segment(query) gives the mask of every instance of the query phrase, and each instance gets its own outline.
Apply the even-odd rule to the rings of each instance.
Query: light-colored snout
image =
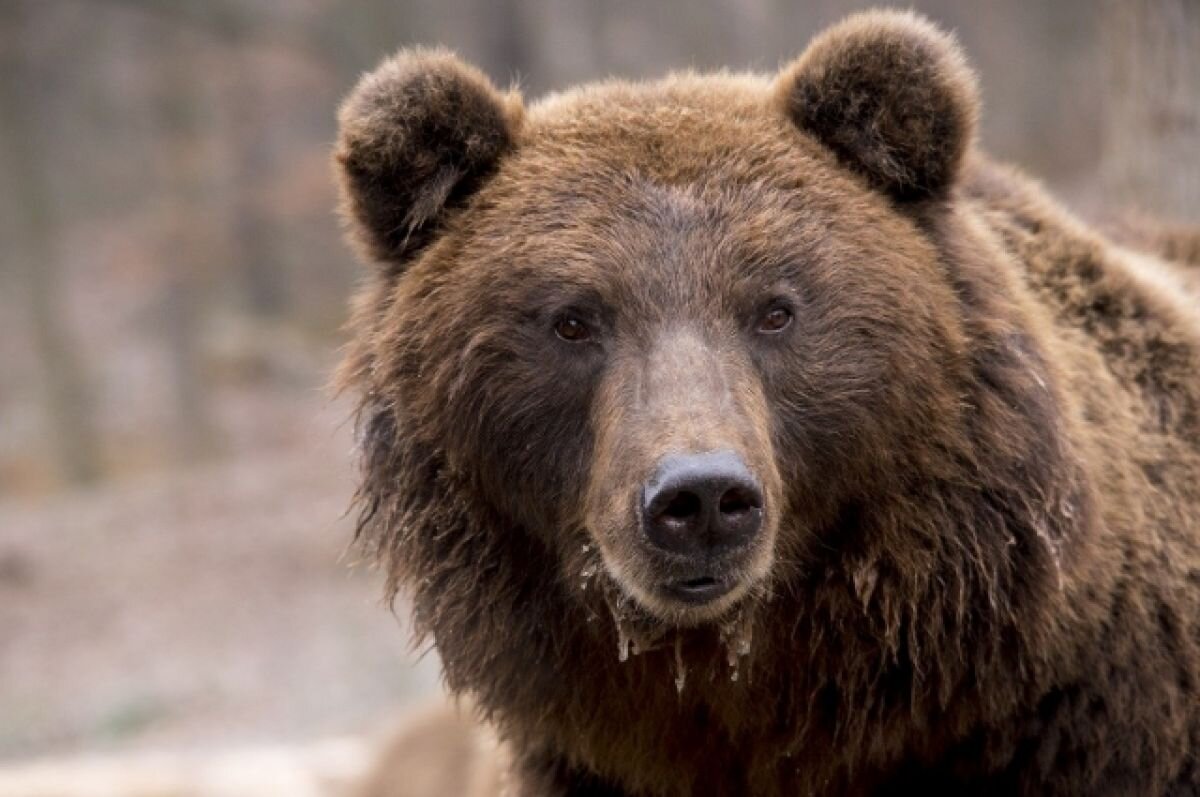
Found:
[[[693,330],[678,329],[662,334],[646,352],[623,356],[609,374],[595,416],[597,455],[589,492],[587,525],[597,540],[610,576],[650,612],[680,623],[712,619],[746,594],[770,570],[781,492],[772,452],[769,414],[759,378],[748,358],[733,347],[719,348]]]

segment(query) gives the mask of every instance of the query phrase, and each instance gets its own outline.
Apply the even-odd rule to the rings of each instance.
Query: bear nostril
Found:
[[[726,491],[719,500],[718,509],[722,515],[739,515],[760,508],[761,500],[755,495],[740,487],[735,487]]]
[[[699,515],[702,509],[701,499],[696,494],[685,491],[679,491],[667,504],[660,513],[659,517],[679,521],[686,521]]]

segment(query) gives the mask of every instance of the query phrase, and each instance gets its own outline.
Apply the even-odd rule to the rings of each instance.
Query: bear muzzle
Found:
[[[646,349],[633,349],[616,359],[602,384],[594,411],[595,449],[584,522],[595,537],[612,580],[652,613],[670,621],[691,624],[711,620],[752,591],[771,567],[782,489],[772,453],[771,417],[758,373],[736,338],[696,323],[665,326]]]
[[[741,457],[730,449],[693,454],[674,454],[664,457],[643,489],[640,518],[643,533],[651,545],[678,562],[677,566],[692,572],[664,583],[662,589],[670,597],[685,603],[703,603],[726,594],[734,584],[721,573],[723,560],[737,556],[748,548],[762,529],[764,497],[759,481],[753,476]]]

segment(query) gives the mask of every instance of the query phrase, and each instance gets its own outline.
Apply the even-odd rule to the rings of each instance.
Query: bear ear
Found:
[[[776,101],[798,127],[822,142],[848,166],[866,177],[875,187],[902,201],[936,198],[944,194],[956,179],[964,156],[973,139],[979,107],[976,79],[954,39],[923,17],[911,12],[877,11],[854,15],[819,35],[796,61],[783,69],[775,83]]]
[[[501,94],[481,72],[444,50],[413,49],[402,51],[362,78],[340,108],[335,164],[341,183],[343,215],[366,255],[380,262],[391,276],[401,272],[416,252],[431,241],[445,216],[474,193],[513,147],[523,111],[518,93]]]

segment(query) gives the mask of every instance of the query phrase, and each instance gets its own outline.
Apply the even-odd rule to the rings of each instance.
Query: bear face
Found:
[[[965,341],[937,252],[918,228],[919,209],[937,204],[949,189],[974,123],[974,90],[950,42],[914,18],[896,14],[890,27],[872,23],[833,32],[770,83],[748,77],[679,75],[655,85],[602,84],[550,99],[526,112],[448,54],[423,52],[404,54],[364,81],[344,107],[341,153],[349,212],[370,254],[384,266],[369,346],[370,388],[402,416],[403,433],[442,459],[499,517],[550,547],[570,584],[598,552],[605,575],[643,610],[667,624],[692,625],[717,618],[743,599],[771,594],[772,583],[803,563],[842,507],[870,485],[922,464],[903,460],[956,428]],[[921,77],[889,94],[894,69]],[[880,48],[880,36],[906,46]]]

